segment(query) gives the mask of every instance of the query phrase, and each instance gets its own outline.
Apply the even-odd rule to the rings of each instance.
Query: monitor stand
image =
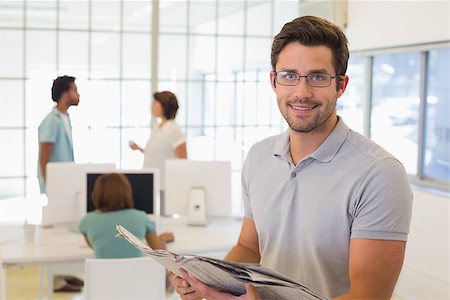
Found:
[[[189,205],[188,212],[188,225],[199,226],[205,226],[207,222],[206,221],[206,209],[205,192],[204,188],[198,187],[192,187],[190,193]]]

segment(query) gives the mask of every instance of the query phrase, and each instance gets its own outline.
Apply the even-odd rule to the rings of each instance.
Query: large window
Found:
[[[375,56],[373,63],[371,129],[371,138],[384,147],[404,164],[406,171],[411,174],[416,174],[417,170],[418,148],[420,89],[420,53],[416,52],[408,53],[379,55]]]
[[[411,50],[393,51],[386,50],[384,54],[367,55],[366,60],[373,61],[371,69],[372,75],[371,88],[370,137],[398,158],[403,164],[413,183],[444,190],[450,192],[450,124],[448,120],[448,114],[450,107],[450,89],[448,84],[450,64],[450,49],[448,43],[443,43],[430,46],[428,50],[424,47],[415,52],[411,46]]]
[[[148,138],[150,119],[151,30],[152,10],[152,1],[63,1],[59,0],[45,1],[17,1],[1,1],[0,6],[0,141],[0,199],[38,193],[36,174],[38,150],[37,129],[41,121],[50,111],[53,105],[50,92],[52,81],[58,75],[74,75],[81,96],[79,107],[69,109],[72,121],[75,158],[77,162],[114,162],[119,167],[140,167],[141,163],[128,149],[128,139]]]
[[[352,53],[347,72],[350,78],[349,84],[345,93],[337,102],[337,113],[342,116],[349,127],[368,136],[401,161],[410,177],[411,183],[446,191],[450,191],[450,123],[447,115],[450,110],[450,88],[448,83],[450,76],[450,49],[448,42],[428,45],[405,47],[401,49],[369,50]]]
[[[450,89],[449,85],[450,71],[450,48],[434,50],[429,52],[426,98],[425,138],[424,175],[428,177],[434,178],[448,182],[450,181],[450,124],[449,120],[450,106]]]

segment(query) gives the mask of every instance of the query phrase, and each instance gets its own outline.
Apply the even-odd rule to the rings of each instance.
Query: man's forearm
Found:
[[[43,178],[45,182],[46,178],[46,166],[47,164],[50,160],[51,155],[53,151],[53,144],[49,143],[40,143],[39,160],[42,178]]]
[[[48,163],[42,160],[40,162],[40,164],[41,174],[44,181],[45,183],[46,179],[46,165]]]
[[[232,262],[236,262],[255,263],[259,263],[260,261],[260,257],[259,253],[256,253],[248,248],[240,244],[237,244],[237,245],[233,247],[227,255],[224,260]]]

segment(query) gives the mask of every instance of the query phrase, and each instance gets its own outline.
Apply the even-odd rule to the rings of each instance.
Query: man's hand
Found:
[[[249,284],[246,285],[246,294],[239,297],[219,292],[211,288],[196,278],[188,275],[188,273],[184,270],[180,270],[184,277],[179,277],[172,273],[169,274],[169,279],[182,300],[199,300],[205,298],[214,300],[215,299],[230,299],[253,300],[259,300],[260,298],[255,287]],[[245,262],[259,263],[260,259],[257,230],[253,220],[244,216],[244,219],[241,231],[237,245],[233,247],[226,257],[224,261]]]
[[[236,296],[220,292],[208,286],[196,278],[196,277],[189,275],[185,270],[181,269],[180,270],[184,279],[189,285],[193,289],[201,296],[199,297],[209,300],[260,300],[260,299],[255,287],[250,284],[245,285],[246,289],[246,293],[240,296]]]
[[[204,298],[183,278],[178,276],[173,273],[170,273],[169,278],[170,281],[175,289],[175,291],[179,294],[181,299],[184,300],[200,300]]]

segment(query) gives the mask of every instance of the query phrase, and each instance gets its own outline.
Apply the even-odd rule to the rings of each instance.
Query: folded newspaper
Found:
[[[118,236],[122,237],[146,255],[151,257],[170,271],[180,276],[179,268],[182,268],[202,281],[206,284],[220,291],[238,296],[245,293],[245,284],[250,283],[256,287],[261,299],[326,299],[302,285],[286,277],[258,264],[240,263],[232,263],[217,259],[200,256],[190,255],[181,255],[175,254],[166,250],[154,250],[122,226],[117,224]]]

